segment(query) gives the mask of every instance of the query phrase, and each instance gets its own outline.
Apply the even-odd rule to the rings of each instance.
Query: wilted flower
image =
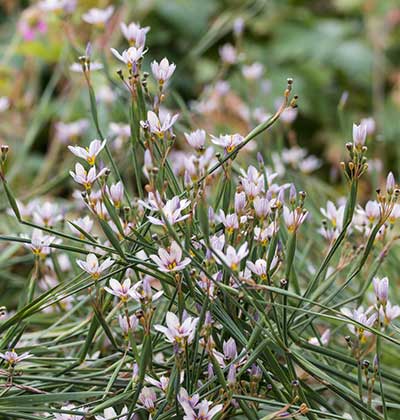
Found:
[[[105,259],[100,265],[96,255],[92,253],[89,253],[86,258],[86,261],[80,260],[76,260],[76,262],[81,269],[85,271],[93,277],[96,281],[104,271],[114,264],[114,260],[110,258]]]
[[[158,255],[151,255],[150,257],[157,265],[159,270],[163,272],[172,272],[179,271],[185,268],[190,262],[190,258],[187,257],[182,260],[182,250],[180,246],[177,242],[173,241],[168,249],[160,248],[158,251]]]
[[[90,143],[89,147],[85,148],[78,146],[68,146],[68,148],[74,155],[87,161],[89,165],[94,166],[96,162],[96,158],[101,151],[102,151],[106,144],[106,140],[101,141],[96,139]]]
[[[146,375],[145,378],[146,381],[150,384],[156,387],[162,391],[165,392],[167,391],[169,383],[169,378],[165,376],[161,376],[159,381],[153,378],[148,375]]]
[[[93,8],[89,10],[85,13],[82,15],[82,19],[86,22],[90,24],[101,26],[105,24],[110,18],[112,15],[114,11],[114,6],[110,6],[104,9],[94,8]]]

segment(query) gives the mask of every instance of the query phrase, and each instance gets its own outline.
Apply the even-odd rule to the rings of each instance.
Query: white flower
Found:
[[[311,155],[306,158],[300,161],[299,160],[298,166],[301,172],[308,174],[312,172],[321,167],[322,163],[322,161],[316,157],[312,155]]]
[[[198,150],[200,150],[204,149],[206,137],[206,133],[205,130],[199,129],[196,130],[190,133],[184,133],[184,135],[189,145]]]
[[[231,234],[235,229],[236,231],[239,227],[239,220],[237,214],[235,213],[225,215],[224,211],[221,209],[219,213],[218,220],[223,224],[226,229],[227,232]]]
[[[361,305],[358,309],[350,310],[347,308],[342,308],[341,311],[343,314],[352,319],[363,326],[348,324],[349,329],[353,334],[357,335],[361,342],[364,343],[367,337],[371,336],[373,333],[369,331],[364,328],[365,327],[372,328],[378,318],[378,314],[374,313],[370,316],[368,316],[372,309],[372,307],[365,311]]]
[[[4,96],[2,97],[0,97],[0,113],[3,112],[4,112],[9,109],[10,105],[10,102],[8,98]]]
[[[86,171],[80,163],[76,163],[75,168],[75,172],[71,171],[70,172],[71,177],[78,183],[84,186],[85,190],[91,190],[93,183],[107,171],[107,168],[104,168],[97,174],[95,166],[92,166],[89,171]]]
[[[381,279],[377,277],[373,277],[373,286],[375,294],[376,297],[378,302],[383,305],[386,305],[388,299],[389,287],[389,281],[388,277],[385,277]]]
[[[121,313],[118,317],[118,319],[119,325],[125,335],[128,335],[129,331],[134,331],[137,329],[139,322],[138,318],[134,315],[129,316],[128,320],[126,316],[122,316]]]
[[[262,259],[258,259],[254,263],[250,261],[247,261],[246,265],[252,272],[258,276],[264,281],[267,277],[267,263],[266,261]]]
[[[163,58],[160,63],[155,62],[154,60],[151,64],[151,69],[154,76],[160,85],[163,85],[170,79],[176,68],[176,65],[173,63],[170,64],[167,58]]]
[[[198,322],[198,318],[187,317],[181,324],[178,318],[175,314],[171,312],[167,312],[166,319],[166,323],[167,327],[160,325],[155,325],[154,328],[155,330],[163,333],[168,341],[176,345],[180,348],[184,347],[185,342],[189,343],[193,340],[195,333],[196,326]]]
[[[148,375],[146,375],[145,378],[146,381],[152,385],[156,387],[165,393],[167,391],[169,383],[169,378],[165,376],[161,376],[159,381],[153,378]]]
[[[92,276],[95,280],[99,278],[102,273],[115,263],[113,259],[108,258],[100,264],[96,255],[92,253],[89,253],[86,258],[86,261],[80,260],[76,260],[76,262],[80,268]]]
[[[71,414],[61,413],[54,413],[54,416],[55,420],[84,420],[84,416]],[[73,411],[78,409],[72,404],[67,404],[69,405],[63,406],[61,408],[62,410],[69,411],[73,412]],[[79,409],[78,411],[84,411],[83,409]]]
[[[296,167],[301,160],[304,159],[307,154],[306,150],[297,146],[295,146],[288,149],[283,149],[282,152],[282,158],[283,162],[288,163],[295,167]]]
[[[151,285],[153,278],[147,275],[146,275],[143,280],[135,284],[131,289],[129,293],[132,298],[137,302],[141,304],[146,304],[151,302],[155,302],[157,300],[162,296],[163,292],[162,290],[157,292],[153,294],[152,290]]]
[[[147,116],[147,121],[141,121],[142,127],[148,127],[151,133],[157,134],[160,138],[163,137],[164,133],[171,128],[178,118],[179,117],[178,113],[172,116],[168,113],[163,116],[159,118],[153,111],[148,111]]]
[[[144,387],[143,387],[140,394],[138,399],[141,404],[142,404],[144,408],[151,412],[154,410],[155,406],[155,402],[157,398],[155,392],[152,388]]]
[[[85,66],[85,70],[95,71],[103,69],[103,64],[97,61],[89,61],[91,62],[86,65]],[[85,71],[84,70],[81,63],[73,63],[72,65],[71,63],[70,70],[73,72],[78,73],[82,73]]]
[[[88,120],[84,119],[79,119],[79,120],[67,123],[61,122],[56,123],[55,127],[57,139],[64,143],[68,142],[73,141],[82,135],[86,131],[89,126]]]
[[[245,258],[248,254],[248,245],[246,241],[240,247],[237,252],[234,247],[230,245],[227,248],[226,254],[221,251],[215,250],[215,252],[222,261],[234,271],[238,271],[241,260]],[[219,265],[221,263],[218,261]]]
[[[218,137],[211,135],[211,138],[213,143],[222,147],[226,150],[227,153],[231,153],[235,148],[243,142],[244,138],[239,134],[235,134],[231,135],[222,135]]]
[[[33,219],[36,224],[52,227],[54,224],[63,219],[63,215],[60,212],[58,205],[54,203],[48,202],[44,202],[36,205],[33,214]]]
[[[114,6],[110,6],[104,9],[94,8],[91,9],[87,12],[82,15],[82,19],[86,22],[90,24],[97,25],[104,25],[110,18],[114,11]]]
[[[254,198],[253,205],[256,216],[263,219],[267,217],[270,212],[270,204],[268,199],[263,197],[257,196]]]
[[[212,402],[207,400],[204,400],[199,403],[194,408],[188,404],[184,403],[184,404],[181,403],[183,409],[185,413],[184,420],[212,420],[215,416],[217,414],[223,409],[223,404],[218,404],[214,406],[214,407],[210,409]]]
[[[283,209],[283,216],[284,222],[289,232],[295,232],[304,221],[306,220],[308,213],[307,211],[298,207],[291,211],[288,207],[284,206]]]
[[[88,233],[92,230],[94,222],[93,221],[89,216],[85,216],[84,218],[79,218],[72,221],[72,223],[80,228],[84,231]],[[84,235],[76,228],[71,224],[70,226],[69,226],[72,232],[83,239]]]
[[[38,3],[38,7],[42,10],[46,12],[49,11],[53,11],[57,12],[62,11],[71,12],[75,9],[76,5],[76,0],[43,0]]]
[[[110,288],[106,286],[105,285],[104,290],[111,294],[120,298],[122,302],[126,302],[128,299],[130,295],[131,290],[132,290],[130,278],[127,278],[121,283],[117,280],[113,278],[112,277],[109,281]]]
[[[400,316],[400,306],[391,304],[388,300],[385,307],[381,306],[379,310],[380,321],[384,320],[383,321],[385,325],[389,325],[392,321],[394,319]]]
[[[158,255],[151,255],[150,257],[157,265],[159,270],[163,272],[172,272],[179,271],[185,268],[190,262],[190,258],[187,257],[182,260],[182,251],[180,246],[177,242],[173,241],[168,251],[167,249],[161,248],[158,251]]]
[[[116,184],[112,184],[108,190],[108,193],[116,208],[120,208],[124,193],[124,187],[122,182],[118,181]]]
[[[89,165],[94,166],[96,162],[96,158],[101,151],[102,151],[106,144],[106,140],[101,141],[96,139],[90,143],[89,147],[85,148],[78,146],[68,146],[68,148],[74,155],[87,161]]]
[[[56,239],[55,237],[43,234],[39,229],[34,229],[32,233],[31,242],[30,244],[25,244],[25,246],[31,250],[33,254],[40,257],[44,257],[49,254],[51,250],[50,246]]]
[[[127,25],[123,21],[120,25],[121,31],[131,46],[140,47],[144,47],[146,39],[146,35],[150,29],[150,27],[141,27],[140,24],[133,22]]]
[[[149,206],[142,202],[145,206],[154,210],[159,210],[169,224],[173,225],[182,221],[188,218],[191,214],[181,215],[182,211],[186,209],[191,204],[190,200],[184,199],[180,200],[178,196],[174,196],[171,200],[168,200],[164,206],[159,209],[157,204],[156,208]],[[146,216],[152,224],[163,226],[167,226],[166,225],[163,219],[158,219],[151,216]]]
[[[124,50],[121,55],[116,49],[112,48],[111,47],[111,51],[116,58],[128,65],[128,67],[131,67],[137,64],[138,61],[142,58],[145,53],[144,48],[143,46],[137,48],[135,47],[131,47],[127,50]]]

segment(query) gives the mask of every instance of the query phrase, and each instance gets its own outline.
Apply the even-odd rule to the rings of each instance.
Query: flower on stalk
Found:
[[[243,260],[248,254],[248,245],[246,241],[240,247],[237,252],[234,247],[230,245],[227,247],[226,254],[222,251],[215,250],[215,253],[218,255],[219,259],[234,271],[238,271],[240,264],[241,260]],[[219,260],[218,262],[220,265],[221,263]]]
[[[215,144],[220,146],[224,148],[227,153],[230,153],[234,151],[236,147],[240,145],[243,141],[244,137],[239,134],[235,134],[231,135],[222,135],[218,137],[211,135],[212,142]]]
[[[283,216],[284,222],[289,232],[294,233],[292,232],[296,232],[299,227],[305,220],[308,214],[309,213],[305,210],[299,207],[295,208],[294,210],[290,210],[288,207],[284,206],[283,211]]]
[[[145,46],[146,35],[149,31],[151,27],[141,27],[140,24],[132,22],[127,25],[123,22],[121,22],[120,27],[122,33],[131,46],[133,46],[137,48]]]
[[[389,281],[388,277],[385,277],[381,279],[377,277],[373,277],[373,286],[374,290],[377,300],[378,303],[384,306],[386,305],[388,298],[389,285]]]
[[[116,49],[112,48],[110,49],[113,55],[122,62],[126,64],[127,65],[129,69],[137,65],[137,64],[142,58],[145,53],[144,48],[144,46],[142,46],[137,48],[135,47],[130,47],[129,49],[125,50],[124,50],[121,55]]]
[[[84,148],[79,146],[73,146],[69,145],[68,148],[74,155],[87,161],[89,165],[94,166],[96,162],[96,158],[99,154],[104,148],[106,144],[106,140],[101,141],[96,139],[90,143],[89,147]]]
[[[28,352],[23,353],[19,355],[14,351],[16,350],[10,350],[12,351],[7,351],[4,353],[0,353],[0,358],[1,358],[6,361],[9,365],[13,367],[17,364],[28,358],[32,357],[33,355]]]
[[[331,331],[328,327],[321,335],[319,340],[317,337],[312,337],[307,341],[311,344],[315,346],[319,346],[321,345],[326,346],[329,342],[331,334]]]
[[[270,203],[268,199],[264,197],[256,196],[253,201],[253,205],[255,213],[256,216],[262,219],[264,219],[267,217],[271,210],[270,205]]]
[[[251,271],[252,272],[258,276],[263,280],[267,279],[267,263],[264,259],[259,259],[254,262],[248,261],[246,263],[246,265]]]
[[[397,203],[393,205],[393,208],[388,219],[391,224],[395,223],[396,221],[396,220],[400,219],[400,204]]]
[[[186,343],[190,344],[194,338],[196,328],[199,318],[188,317],[181,323],[178,318],[175,314],[171,312],[167,312],[166,319],[166,327],[158,324],[154,326],[155,330],[160,332],[165,335],[167,340],[174,345],[174,349],[178,352],[184,349]]]
[[[221,222],[224,226],[226,230],[229,234],[232,234],[235,229],[236,231],[239,227],[239,219],[236,213],[229,214],[225,215],[225,212],[221,209],[218,216],[219,222]]]
[[[75,168],[75,172],[71,171],[70,172],[71,177],[79,184],[83,185],[86,190],[91,190],[93,183],[107,171],[107,168],[103,168],[98,174],[95,166],[92,166],[89,171],[86,171],[84,167],[80,163],[76,163]]]
[[[190,258],[187,257],[182,260],[182,250],[180,246],[177,242],[173,241],[168,249],[160,248],[158,251],[158,255],[150,255],[150,257],[157,265],[159,270],[163,272],[173,272],[183,270],[190,262]]]
[[[360,150],[365,144],[366,139],[367,135],[367,127],[365,123],[362,121],[359,125],[353,124],[353,144],[356,149]]]
[[[55,237],[48,235],[44,235],[39,229],[34,229],[32,233],[31,240],[31,244],[25,244],[26,247],[32,251],[34,255],[43,258],[49,254],[51,250],[50,246],[56,239]]]
[[[99,415],[96,415],[95,418],[97,420],[108,420],[117,418],[120,420],[128,420],[128,413],[129,411],[127,406],[124,406],[121,411],[119,415],[117,413],[114,409],[115,408],[110,407],[106,408],[103,413],[103,416]]]
[[[82,15],[82,19],[87,23],[99,26],[103,26],[110,18],[114,11],[114,6],[110,6],[104,9],[96,8],[94,8],[90,9],[90,10]]]
[[[176,65],[173,63],[170,64],[167,58],[163,58],[160,63],[155,62],[154,60],[151,64],[151,69],[153,74],[155,78],[158,82],[161,87],[170,79],[176,68]]]
[[[160,119],[153,111],[148,111],[147,116],[147,121],[141,121],[142,128],[149,128],[150,132],[156,135],[160,138],[164,137],[164,133],[170,129],[179,117],[179,113],[172,116],[168,113],[164,114],[165,115],[160,115]]]
[[[199,129],[195,130],[190,133],[184,133],[184,135],[189,145],[191,146],[197,150],[203,150],[205,146],[206,137],[206,133],[205,130]]]
[[[149,276],[145,276],[142,281],[140,281],[134,285],[131,289],[129,293],[132,298],[136,301],[141,304],[147,304],[153,302],[157,300],[162,296],[163,292],[162,290],[157,292],[153,294],[152,290],[151,285],[153,278]]]
[[[110,288],[106,286],[105,285],[104,290],[111,294],[120,298],[122,302],[126,302],[128,299],[130,295],[131,290],[132,290],[130,278],[127,278],[121,283],[117,280],[113,278],[112,277],[109,281]]]
[[[375,323],[378,317],[377,313],[373,313],[370,317],[369,314],[373,309],[372,307],[365,311],[361,305],[358,309],[351,310],[347,308],[342,308],[341,311],[343,314],[352,319],[362,325],[360,326],[358,325],[348,324],[348,328],[350,332],[357,336],[361,343],[365,343],[367,338],[374,334],[364,328],[366,327],[371,328]]]
[[[254,230],[254,238],[258,243],[259,241],[262,245],[266,245],[274,235],[277,231],[277,227],[275,227],[274,223],[272,223],[267,227],[262,229],[259,227],[255,227]]]
[[[103,272],[113,265],[115,261],[110,258],[108,258],[100,264],[96,255],[92,253],[89,253],[86,258],[86,261],[80,260],[76,260],[76,262],[80,268],[92,276],[93,279],[97,280]]]
[[[198,403],[194,409],[188,404],[181,404],[183,409],[185,413],[184,420],[212,420],[215,416],[217,414],[223,409],[223,404],[218,404],[211,408],[212,402],[207,400],[204,400]]]
[[[152,385],[159,389],[165,393],[167,391],[169,383],[169,378],[165,376],[161,376],[159,381],[153,378],[148,375],[146,375],[145,378],[146,382],[147,382]]]
[[[39,204],[39,202],[35,207],[33,214],[33,219],[36,224],[42,225],[48,227],[52,227],[59,221],[63,219],[63,215],[60,212],[58,205],[54,203],[48,202]]]

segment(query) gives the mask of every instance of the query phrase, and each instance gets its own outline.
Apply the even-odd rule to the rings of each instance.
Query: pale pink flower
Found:
[[[158,251],[158,255],[151,255],[150,257],[157,265],[159,270],[163,272],[172,272],[179,271],[185,268],[190,262],[190,258],[187,257],[182,260],[182,250],[180,246],[177,242],[173,241],[169,249],[160,248]]]
[[[140,24],[132,22],[127,25],[123,22],[121,22],[120,27],[121,27],[121,31],[131,46],[135,46],[136,48],[143,47],[145,44],[146,39],[146,35],[150,29],[150,27],[141,27]]]
[[[131,290],[133,289],[131,286],[131,282],[130,278],[126,278],[121,284],[117,279],[111,278],[109,282],[110,287],[104,286],[104,290],[113,295],[121,299],[121,301],[126,302],[128,299],[130,295]]]
[[[151,69],[154,76],[160,85],[164,85],[170,79],[176,68],[176,65],[173,63],[170,64],[167,58],[163,58],[160,63],[155,62],[154,60],[151,64]]]
[[[106,140],[101,141],[96,139],[90,143],[89,147],[84,148],[79,146],[68,146],[68,149],[76,156],[85,160],[92,166],[94,166],[96,162],[96,158],[99,154],[104,148],[106,144]]]
[[[204,149],[206,137],[206,133],[205,130],[199,129],[196,130],[190,133],[184,133],[184,135],[189,145],[198,150],[200,150]]]
[[[103,168],[98,174],[96,171],[96,167],[92,166],[89,171],[86,171],[80,163],[76,163],[75,168],[75,172],[71,171],[70,170],[70,174],[74,181],[84,186],[85,190],[91,190],[93,183],[107,171],[107,168]]]
[[[243,142],[244,138],[239,134],[235,134],[231,135],[222,135],[218,137],[211,135],[212,142],[215,144],[220,146],[224,148],[227,153],[230,153],[234,151],[236,147],[240,145]]]
[[[388,299],[389,287],[389,281],[388,277],[385,277],[381,279],[377,277],[373,277],[373,286],[375,294],[376,297],[378,302],[383,305],[386,305]]]
[[[86,217],[76,219],[72,221],[73,223],[84,231],[88,233],[92,230],[94,222],[93,221],[89,216],[84,216]],[[80,231],[71,224],[70,223],[69,227],[74,234],[80,237],[84,236]]]
[[[114,11],[114,7],[110,6],[106,8],[105,9],[93,8],[89,10],[85,13],[82,15],[82,19],[86,22],[90,24],[97,25],[103,25],[109,20],[112,15]]]
[[[227,247],[226,254],[222,251],[215,250],[215,252],[219,258],[224,263],[234,271],[238,271],[240,263],[248,254],[248,246],[247,241],[240,246],[240,248],[236,251],[234,247],[230,245]],[[219,265],[222,263],[218,261]]]
[[[365,123],[366,122],[361,122],[359,125],[353,124],[353,143],[356,148],[360,149],[365,143],[367,135],[367,127]]]
[[[108,193],[116,208],[119,208],[123,199],[124,191],[124,187],[122,182],[118,181],[116,184],[112,184],[108,190]]]
[[[308,340],[309,343],[315,346],[320,346],[320,342],[323,346],[325,346],[329,343],[331,332],[331,330],[330,329],[326,329],[322,334],[319,341],[317,337],[313,337]]]
[[[118,59],[124,63],[129,67],[131,67],[137,64],[139,60],[141,60],[144,54],[145,54],[144,47],[145,46],[142,46],[137,48],[135,47],[130,47],[129,49],[125,50],[124,50],[121,55],[116,49],[112,48],[110,49],[113,55]]]
[[[19,363],[28,358],[32,357],[33,355],[28,352],[23,353],[19,355],[13,350],[9,351],[4,352],[6,353],[0,353],[0,358],[4,359],[9,365],[14,366]]]
[[[178,113],[172,116],[168,113],[163,116],[158,117],[153,111],[148,111],[147,116],[147,121],[141,121],[142,127],[148,127],[151,133],[155,133],[158,137],[162,138],[165,132],[172,128],[179,116]]]
[[[97,420],[107,420],[114,419],[118,417],[119,420],[128,420],[128,413],[129,411],[127,406],[124,406],[121,411],[119,415],[117,413],[114,409],[115,408],[110,407],[106,408],[103,413],[103,416],[99,415],[96,415],[95,418]]]
[[[86,258],[86,261],[82,260],[76,260],[76,262],[80,268],[92,276],[95,280],[98,279],[103,272],[113,265],[115,261],[110,258],[105,259],[101,264],[96,255],[92,253],[89,253]]]

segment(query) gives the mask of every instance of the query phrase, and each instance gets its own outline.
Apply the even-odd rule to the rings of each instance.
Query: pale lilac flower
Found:
[[[76,1],[78,0],[43,0],[38,3],[38,7],[42,10],[46,12],[57,12],[64,11],[70,13],[74,11],[76,7]]]
[[[373,308],[369,308],[366,312],[361,305],[358,309],[351,310],[347,308],[342,308],[341,311],[343,314],[357,322],[363,326],[348,324],[348,327],[351,333],[358,336],[359,340],[363,343],[365,343],[367,338],[374,334],[363,327],[372,328],[379,316],[375,313],[370,316],[368,316],[372,309]]]
[[[152,385],[159,389],[165,393],[167,391],[169,383],[169,378],[165,376],[161,376],[159,381],[153,378],[148,375],[146,375],[145,378],[146,382],[147,382]]]
[[[147,275],[143,279],[134,285],[131,289],[129,293],[132,298],[136,301],[141,304],[147,304],[151,302],[154,302],[160,298],[163,294],[162,290],[157,292],[153,294],[151,286],[151,282],[153,278]]]
[[[264,70],[264,66],[260,63],[256,62],[250,65],[244,65],[242,69],[242,73],[245,78],[249,80],[257,80],[261,78],[263,74]]]
[[[297,108],[290,107],[286,107],[280,115],[280,119],[286,124],[291,124],[296,118],[298,114],[298,112]]]
[[[134,47],[130,47],[128,50],[124,50],[121,55],[116,49],[112,48],[111,47],[111,51],[115,57],[124,63],[130,68],[136,65],[141,58],[142,60],[142,58],[145,53],[144,48],[143,46],[138,48]]]
[[[112,15],[114,11],[114,6],[110,6],[104,9],[94,8],[93,8],[89,10],[85,13],[82,15],[82,19],[86,22],[90,24],[102,26],[103,25],[109,20]]]
[[[360,149],[365,143],[367,135],[367,127],[365,123],[361,122],[359,125],[353,124],[353,143],[356,148]]]
[[[389,220],[389,222],[393,224],[396,220],[400,219],[400,204],[396,203],[394,205],[388,220]]]
[[[229,64],[231,65],[236,63],[238,59],[238,55],[237,51],[233,45],[229,44],[226,44],[221,47],[220,46],[219,53],[221,58],[224,63]]]
[[[75,121],[67,123],[61,122],[57,122],[55,126],[56,134],[57,139],[64,143],[75,141],[78,138],[88,129],[89,123],[87,119],[80,119]]]
[[[210,409],[212,403],[207,400],[203,400],[193,409],[190,405],[186,404],[182,404],[182,407],[185,413],[184,420],[212,420],[215,416],[217,414],[223,409],[223,404],[218,404],[214,406],[214,407]]]
[[[235,229],[236,231],[239,227],[239,219],[236,213],[228,214],[226,216],[224,212],[221,208],[218,216],[218,218],[217,216],[219,222],[223,224],[226,230],[229,234],[232,234]]]
[[[60,210],[57,204],[49,202],[45,202],[43,203],[37,204],[34,210],[33,215],[33,219],[36,224],[46,226],[52,227],[59,221],[63,219],[63,215],[60,214]]]
[[[394,189],[396,185],[394,176],[392,172],[389,172],[388,176],[387,177],[386,186],[386,190],[388,194],[392,194]]]
[[[138,399],[139,401],[147,411],[152,412],[153,412],[155,408],[155,404],[157,397],[155,392],[153,388],[143,387],[140,394]]]
[[[268,199],[263,197],[257,196],[256,196],[253,201],[253,205],[255,213],[256,216],[262,219],[266,218],[270,212],[270,204]]]
[[[60,413],[53,413],[55,420],[84,420],[84,416],[72,414]],[[66,411],[70,411],[72,412],[77,409],[73,404],[67,404],[69,405],[62,406],[61,409]],[[83,411],[85,410],[79,409],[79,411]]]
[[[198,150],[203,150],[205,145],[206,138],[206,134],[205,130],[199,129],[196,130],[190,133],[184,133],[184,135],[189,145]]]
[[[95,71],[100,70],[104,67],[102,63],[97,61],[90,61],[89,63],[85,65],[85,71],[81,63],[72,63],[69,68],[73,72],[78,73],[82,73],[88,71]]]
[[[322,208],[320,208],[320,210],[324,217],[328,219],[334,228],[338,228],[338,230],[342,230],[344,212],[345,206],[341,206],[337,208],[333,202],[328,200],[326,209]]]
[[[370,117],[365,118],[361,119],[361,124],[362,124],[366,127],[367,135],[371,135],[375,132],[376,128],[376,124],[374,118]]]
[[[227,381],[228,385],[233,385],[236,383],[236,379],[237,371],[236,366],[233,364],[232,363],[229,367],[227,377]]]
[[[51,250],[50,246],[56,239],[55,237],[48,235],[44,235],[39,229],[34,229],[32,233],[31,242],[30,244],[25,244],[26,247],[32,251],[34,255],[38,256],[43,258],[49,254]]]
[[[2,97],[0,97],[0,113],[3,112],[4,112],[9,109],[10,105],[10,102],[8,98],[4,96]]]
[[[218,256],[220,260],[221,260],[229,267],[234,271],[238,271],[240,263],[248,254],[248,245],[246,241],[240,247],[237,252],[233,246],[229,245],[226,252],[215,250],[215,252]],[[217,263],[221,264],[220,262]]]
[[[124,36],[127,40],[131,46],[133,46],[137,48],[145,46],[146,36],[151,27],[141,27],[140,24],[132,22],[128,25],[121,21],[120,28],[121,26],[121,31]]]
[[[75,172],[71,171],[70,170],[70,174],[74,181],[82,185],[87,190],[91,190],[93,183],[107,171],[107,168],[103,168],[98,174],[96,171],[96,167],[92,166],[87,172],[84,168],[80,163],[76,163],[75,168]]]
[[[231,337],[226,341],[223,342],[223,352],[226,359],[231,360],[235,359],[237,356],[237,348],[235,340]]]
[[[96,158],[99,154],[104,148],[106,144],[106,140],[101,141],[96,139],[90,143],[89,147],[85,148],[78,146],[68,146],[68,148],[74,155],[87,161],[89,165],[94,166],[96,162]]]
[[[138,318],[134,315],[130,315],[128,320],[126,316],[119,315],[118,317],[118,321],[119,325],[125,336],[128,336],[130,330],[131,331],[135,331],[137,328],[139,324],[139,322]]]
[[[105,420],[114,419],[118,417],[119,420],[128,420],[128,413],[129,411],[127,406],[124,406],[121,411],[119,415],[117,413],[114,409],[115,408],[110,407],[106,408],[103,413],[103,416],[99,415],[96,415],[95,418],[97,420]]]
[[[234,151],[236,147],[240,145],[243,142],[244,138],[239,134],[235,134],[231,135],[222,135],[218,137],[211,135],[212,142],[215,144],[220,146],[224,148],[227,153],[230,153]]]
[[[32,357],[33,355],[28,352],[23,353],[19,355],[13,350],[9,351],[4,352],[6,353],[0,353],[0,358],[4,359],[9,365],[14,366],[19,363],[28,358]]]
[[[388,299],[389,287],[389,281],[388,277],[385,277],[381,279],[377,277],[373,277],[373,286],[374,290],[378,303],[383,304],[381,305],[386,305]]]
[[[94,222],[93,221],[89,216],[84,216],[86,217],[76,219],[72,221],[73,223],[84,231],[88,233],[92,230]],[[82,238],[84,235],[76,228],[71,224],[70,223],[69,227],[74,234]]]
[[[178,394],[177,398],[179,402],[182,406],[185,405],[190,406],[188,407],[194,408],[198,405],[200,398],[199,394],[196,393],[191,396],[190,396],[185,388],[181,387]]]
[[[166,336],[167,341],[171,342],[176,346],[176,350],[182,350],[186,342],[189,344],[192,342],[195,334],[196,326],[198,322],[199,318],[188,317],[181,323],[178,318],[175,314],[171,312],[167,312],[166,318],[166,322],[167,328],[162,325],[155,325],[154,329],[162,333]]]
[[[380,218],[381,214],[381,207],[377,201],[370,201],[372,200],[368,201],[365,208],[365,212],[364,212],[369,221],[369,222],[374,223]]]
[[[122,302],[126,302],[128,299],[133,288],[131,286],[131,282],[130,278],[127,278],[121,283],[117,280],[113,278],[112,277],[109,281],[110,288],[106,286],[105,285],[104,290],[111,294],[120,298]]]
[[[309,343],[315,346],[320,346],[320,342],[323,346],[325,346],[329,343],[331,332],[331,331],[329,328],[325,330],[320,337],[320,339],[319,341],[317,337],[313,337],[308,340]]]
[[[381,306],[379,310],[379,315],[381,321],[382,319],[385,325],[389,325],[394,319],[400,316],[400,306],[391,304],[388,300],[385,307]]]
[[[322,163],[322,161],[316,157],[312,155],[311,155],[298,162],[298,166],[301,172],[308,174],[316,170],[321,167]]]
[[[284,163],[287,163],[292,165],[293,167],[297,167],[298,163],[305,158],[307,154],[306,150],[297,146],[295,146],[288,149],[286,149],[286,148],[282,150],[282,159]]]
[[[112,184],[108,190],[108,193],[116,208],[120,208],[124,193],[124,187],[122,182],[118,181],[116,184]]]
[[[264,281],[267,277],[267,263],[264,259],[259,259],[254,262],[248,261],[246,262],[246,266],[255,274],[261,278]]]
[[[182,250],[180,246],[177,242],[173,241],[168,249],[160,248],[158,251],[158,255],[151,255],[150,257],[157,265],[159,270],[163,272],[172,272],[179,271],[185,268],[190,262],[190,258],[187,257],[182,260]]]
[[[148,127],[151,133],[155,134],[159,137],[162,138],[165,132],[172,128],[173,125],[179,117],[179,113],[172,116],[168,113],[163,116],[158,117],[153,111],[148,111],[147,116],[147,121],[141,121],[142,127]]]
[[[151,68],[153,75],[158,82],[161,86],[165,84],[170,79],[176,68],[176,65],[173,63],[170,64],[167,58],[163,58],[160,63],[155,62],[154,60],[151,64]]]
[[[254,239],[264,245],[266,245],[276,232],[275,225],[272,223],[266,228],[261,229],[260,227],[255,227],[254,230]]]
[[[184,199],[180,200],[178,196],[174,196],[171,200],[168,200],[164,206],[159,209],[157,204],[156,210],[157,208],[163,216],[170,225],[173,225],[182,221],[190,217],[190,214],[182,215],[182,211],[186,209],[191,204],[190,200]],[[146,216],[152,224],[163,226],[167,226],[166,225],[165,221],[151,216]],[[142,203],[146,206],[154,210],[156,208],[148,206],[144,203]]]
[[[86,261],[82,260],[76,260],[76,262],[80,268],[89,274],[93,277],[93,279],[97,280],[103,272],[113,265],[115,261],[110,258],[105,259],[102,263],[99,263],[97,256],[93,253],[89,253],[86,258]]]
[[[284,222],[289,232],[295,232],[304,221],[306,220],[308,213],[306,210],[299,208],[293,209],[295,210],[290,210],[288,207],[284,206],[283,209],[283,216]]]
[[[245,210],[247,202],[246,199],[246,195],[244,191],[240,191],[242,192],[236,192],[235,194],[234,201],[234,205],[235,213],[240,214],[242,214]]]

